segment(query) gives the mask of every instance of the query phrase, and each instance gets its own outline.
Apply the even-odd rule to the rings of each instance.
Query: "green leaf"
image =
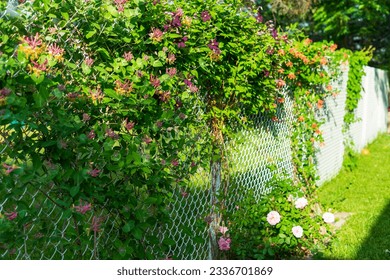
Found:
[[[106,7],[108,12],[113,16],[117,16],[118,14],[118,12],[116,8],[112,5],[107,5]]]
[[[79,193],[80,189],[80,188],[79,186],[75,186],[71,188],[70,189],[69,191],[71,196],[74,197]]]
[[[173,246],[177,244],[176,243],[173,239],[169,238],[165,238],[162,242],[164,244],[169,246]]]
[[[5,34],[3,34],[2,37],[2,42],[3,40],[2,44],[6,44],[9,38],[9,36]]]
[[[143,231],[139,228],[134,228],[133,232],[132,233],[135,238],[139,240],[141,240],[143,236]]]
[[[44,103],[45,105],[45,100],[40,93],[35,93],[34,92],[33,97],[35,104],[35,106],[39,108],[43,107]]]
[[[41,75],[31,74],[33,75],[30,75],[31,79],[36,83],[34,84],[38,84],[37,85],[44,81],[45,76],[41,74]]]
[[[110,54],[109,53],[106,49],[102,48],[98,48],[100,49],[97,49],[97,53],[98,52],[103,55],[106,59],[109,59],[110,58]]]
[[[77,65],[73,63],[67,62],[66,64],[69,68],[74,69],[78,68],[77,67]]]
[[[89,31],[86,35],[86,38],[88,39],[91,38],[95,33],[96,35],[96,30],[91,30],[93,31]]]
[[[135,226],[135,222],[134,221],[130,221],[124,225],[122,229],[123,231],[123,232],[127,233],[131,231],[134,227]]]
[[[91,68],[84,63],[82,65],[82,70],[85,75],[86,75],[90,74],[91,70]]]
[[[65,12],[61,12],[61,14],[66,21],[70,20],[69,19],[69,14]]]
[[[154,67],[162,67],[163,65],[161,61],[157,60],[155,60],[152,65]]]

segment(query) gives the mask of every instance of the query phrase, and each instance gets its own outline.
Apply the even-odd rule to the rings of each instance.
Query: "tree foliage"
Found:
[[[296,1],[274,0],[256,1],[256,3],[262,7],[264,14],[273,17],[279,26],[285,27],[292,23],[296,23],[303,28],[308,36],[316,41],[326,40],[335,42],[339,47],[355,50],[360,50],[366,47],[373,46],[375,49],[373,60],[369,64],[373,66],[388,69],[390,68],[390,57],[389,53],[390,39],[390,0],[376,0],[372,1],[358,0],[322,0],[314,1],[304,0]]]

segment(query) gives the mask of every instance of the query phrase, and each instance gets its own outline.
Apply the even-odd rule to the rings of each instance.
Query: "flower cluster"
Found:
[[[114,4],[115,4],[119,13],[125,12],[124,11],[124,7],[126,3],[129,0],[114,0]]]
[[[223,235],[219,238],[218,243],[219,249],[222,251],[226,251],[230,250],[231,239],[226,234],[228,230],[228,228],[223,226],[220,226],[219,229],[219,233],[220,233]]]
[[[115,90],[118,94],[123,95],[127,95],[132,92],[133,88],[133,84],[129,81],[127,80],[124,82],[119,81],[121,80],[116,80],[115,83]]]
[[[92,207],[91,203],[87,203],[83,204],[81,200],[79,205],[74,206],[75,211],[83,215],[87,212],[91,210],[92,208]]]
[[[18,166],[14,165],[9,165],[5,163],[2,164],[2,165],[5,169],[6,176],[7,175],[11,173],[18,168],[19,168]]]
[[[185,79],[184,82],[188,87],[191,92],[197,92],[198,90],[198,89],[189,79]]]
[[[6,102],[6,97],[11,94],[12,91],[11,90],[7,88],[4,88],[0,90],[0,105],[4,105]]]
[[[25,36],[22,41],[22,44],[19,44],[19,49],[17,50],[25,54],[27,59],[36,60],[38,59],[40,55],[44,50],[45,47],[40,37],[39,33],[36,33],[35,36],[31,36],[29,37]]]

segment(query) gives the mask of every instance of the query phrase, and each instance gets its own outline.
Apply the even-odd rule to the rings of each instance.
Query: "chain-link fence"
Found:
[[[365,75],[362,80],[362,97],[359,101],[358,106],[355,112],[355,122],[352,123],[348,131],[344,132],[344,122],[346,95],[346,86],[348,78],[348,73],[346,68],[341,79],[332,86],[340,90],[340,94],[335,97],[329,97],[326,101],[325,111],[324,116],[326,121],[322,128],[324,140],[324,145],[320,147],[317,156],[317,166],[320,179],[318,183],[320,185],[333,177],[338,173],[342,166],[345,148],[348,146],[359,152],[377,137],[378,133],[383,133],[387,131],[387,111],[388,103],[387,94],[389,90],[388,72],[370,67],[365,67]]]

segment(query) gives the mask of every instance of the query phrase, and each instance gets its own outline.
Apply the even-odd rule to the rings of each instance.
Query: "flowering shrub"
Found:
[[[325,247],[330,240],[332,233],[328,224],[330,220],[327,213],[322,214],[321,208],[314,198],[307,199],[302,197],[304,193],[302,186],[296,184],[290,179],[276,178],[270,182],[271,192],[266,195],[258,202],[250,195],[239,205],[237,210],[228,215],[229,227],[231,242],[231,257],[241,259],[292,259],[310,257]]]
[[[198,97],[192,93],[199,91],[194,82],[196,68],[192,67],[186,51],[177,47],[178,40],[187,41],[176,33],[188,31],[181,25],[182,17],[175,6],[147,1],[73,1],[34,1],[20,6],[25,12],[14,18],[1,18],[0,23],[2,41],[0,45],[1,153],[2,173],[0,195],[8,201],[3,208],[8,215],[15,231],[22,233],[27,224],[31,229],[30,234],[41,238],[29,238],[30,248],[55,241],[60,235],[68,237],[63,242],[69,242],[66,258],[148,258],[163,257],[165,251],[173,241],[168,239],[160,240],[152,229],[169,223],[167,207],[174,190],[186,187],[185,179],[203,164],[200,160],[207,152],[207,143],[201,135],[205,133],[204,122],[193,110],[200,107]],[[49,222],[50,217],[37,219],[42,210],[62,218],[64,224],[72,221],[68,227],[53,233],[43,225]],[[24,241],[8,234],[0,246],[10,253]],[[117,238],[105,245],[111,250],[103,250],[98,240],[113,228],[119,232]],[[19,199],[26,190],[38,193],[30,205]],[[81,255],[86,245],[93,248],[93,256]],[[210,39],[204,38],[205,53]],[[153,245],[156,249],[153,254],[149,250]],[[194,39],[186,45],[195,44]]]

